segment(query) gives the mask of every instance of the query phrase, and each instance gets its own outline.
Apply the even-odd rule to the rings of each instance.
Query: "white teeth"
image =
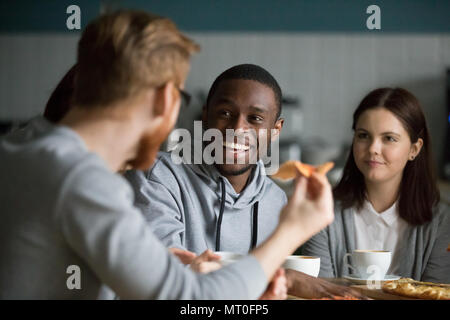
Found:
[[[248,150],[250,149],[249,146],[246,146],[241,144],[233,143],[224,142],[223,145],[227,148],[238,150]]]

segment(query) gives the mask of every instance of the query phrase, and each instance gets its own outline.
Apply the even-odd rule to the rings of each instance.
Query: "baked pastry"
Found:
[[[385,281],[382,286],[382,290],[385,292],[397,295],[408,297],[421,299],[444,300],[450,300],[450,284],[440,284],[436,283],[428,282],[417,281],[410,278],[402,278],[397,280]]]

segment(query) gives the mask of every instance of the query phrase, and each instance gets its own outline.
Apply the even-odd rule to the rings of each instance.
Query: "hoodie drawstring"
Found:
[[[220,210],[217,222],[216,231],[216,247],[215,251],[220,251],[220,241],[221,227],[222,221],[225,205],[225,195],[226,197],[225,188],[225,184],[223,178],[221,178],[221,203]],[[253,221],[252,232],[251,249],[255,248],[257,243],[258,223],[258,206],[259,202],[258,201],[253,204],[252,221]]]
[[[224,211],[225,201],[225,184],[222,178],[221,181],[221,190],[222,188],[221,196],[221,202],[220,211],[217,223],[216,230],[216,251],[220,251],[220,237],[222,220]]]
[[[253,226],[252,235],[251,250],[253,250],[256,246],[257,242],[258,224],[258,207],[259,203],[258,201],[254,203],[253,208],[253,213],[252,211],[253,219]]]

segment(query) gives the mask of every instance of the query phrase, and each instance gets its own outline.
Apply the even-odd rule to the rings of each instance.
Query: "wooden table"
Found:
[[[347,286],[359,291],[367,297],[376,300],[416,300],[418,299],[404,297],[383,292],[381,288],[379,289],[372,289],[365,285],[356,284],[351,281],[344,278],[321,278],[338,285]],[[289,296],[288,299],[291,300],[306,300],[303,298],[293,296]]]

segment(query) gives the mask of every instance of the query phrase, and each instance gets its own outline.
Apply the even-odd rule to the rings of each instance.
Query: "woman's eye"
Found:
[[[394,137],[390,136],[386,136],[386,139],[390,142],[396,142],[397,141]]]
[[[365,133],[358,133],[357,136],[358,139],[365,139],[369,136]]]

